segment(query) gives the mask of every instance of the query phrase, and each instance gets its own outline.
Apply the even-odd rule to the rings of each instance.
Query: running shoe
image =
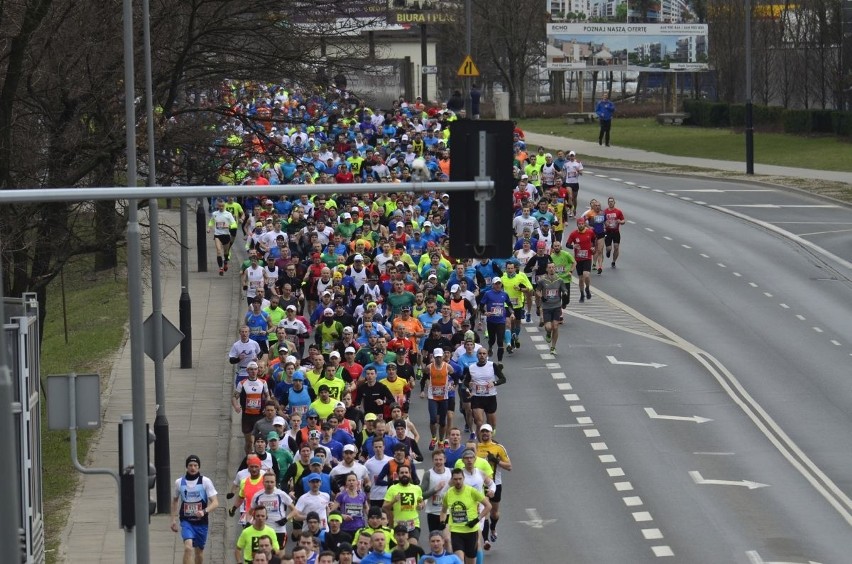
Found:
[[[546,342],[550,343],[551,341],[551,333],[550,331],[546,331],[545,338]]]
[[[466,424],[464,430],[465,433],[470,433],[471,430],[470,429],[469,425]]]
[[[611,249],[607,249],[606,252],[606,256],[608,259],[611,255]]]
[[[228,271],[229,267],[227,260],[224,264],[223,269],[226,273]]]
[[[489,537],[489,541],[492,543],[496,543],[497,539],[497,535],[496,531],[492,530],[491,529]]]
[[[429,451],[434,451],[437,441],[435,437],[433,437],[430,442],[428,447]]]
[[[551,346],[550,349],[550,354],[555,355],[556,353],[555,347],[553,346]]]
[[[475,441],[477,439],[476,434],[477,433],[471,432],[469,436],[469,440],[471,441]]]
[[[525,318],[527,323],[531,322],[531,315],[528,311]]]
[[[585,299],[584,295],[581,293],[579,300],[580,303],[584,303]]]
[[[450,446],[449,440],[445,438],[443,441],[443,447],[444,449],[448,449]]]
[[[512,355],[514,352],[514,347],[510,344],[509,344],[506,349],[508,354]]]
[[[602,274],[602,269],[603,271],[602,267],[599,266],[597,269],[597,274]]]
[[[221,268],[219,270],[219,275],[222,276],[224,275],[224,270],[225,269]]]
[[[611,266],[614,270],[616,267],[616,263],[614,260],[611,264]]]
[[[518,349],[520,348],[520,344],[519,335],[515,335],[514,338],[514,345],[516,349]]]
[[[490,551],[491,547],[491,543],[487,540],[486,540],[483,545],[483,549],[486,551]]]
[[[592,297],[592,295],[589,289],[587,287],[586,292],[586,298],[590,300]]]

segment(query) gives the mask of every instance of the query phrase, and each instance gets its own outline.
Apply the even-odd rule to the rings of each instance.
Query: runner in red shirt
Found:
[[[580,303],[592,297],[590,290],[590,272],[592,268],[592,258],[594,251],[595,241],[596,237],[592,229],[588,228],[584,217],[580,217],[576,219],[577,229],[571,232],[566,241],[566,245],[573,248],[576,262],[576,271],[579,279],[580,297]]]
[[[624,215],[622,211],[615,207],[615,200],[611,195],[608,199],[608,208],[604,211],[605,219],[605,238],[606,258],[612,256],[611,268],[616,268],[616,261],[619,256],[620,238],[620,226],[626,223]]]

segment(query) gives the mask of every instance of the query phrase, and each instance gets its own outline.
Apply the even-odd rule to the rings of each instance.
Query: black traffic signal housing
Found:
[[[510,257],[513,250],[513,235],[511,227],[513,204],[513,192],[515,185],[513,174],[513,136],[514,124],[510,121],[458,119],[450,123],[450,154],[451,162],[450,181],[472,181],[482,177],[489,177],[494,183],[493,191],[453,191],[450,196],[450,219],[449,223],[450,253],[453,258]]]

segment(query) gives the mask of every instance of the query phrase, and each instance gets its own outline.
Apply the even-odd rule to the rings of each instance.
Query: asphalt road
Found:
[[[508,447],[515,471],[504,474],[505,491],[499,541],[486,559],[490,562],[744,562],[852,562],[852,471],[849,463],[852,450],[852,321],[852,214],[848,208],[794,192],[756,185],[644,174],[588,171],[581,184],[581,201],[614,195],[630,223],[623,228],[623,253],[617,268],[592,277],[594,299],[582,305],[572,302],[556,358],[547,358],[541,332],[528,325],[521,350],[505,361],[510,383],[501,388],[497,438]],[[423,430],[423,406],[415,405],[414,418]]]

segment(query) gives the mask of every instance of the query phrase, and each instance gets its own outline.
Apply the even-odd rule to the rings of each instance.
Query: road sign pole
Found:
[[[469,58],[472,53],[472,0],[465,0],[466,35],[466,53]],[[471,87],[472,79],[468,76],[465,81],[465,104],[466,114],[469,119],[473,119],[471,92]]]

